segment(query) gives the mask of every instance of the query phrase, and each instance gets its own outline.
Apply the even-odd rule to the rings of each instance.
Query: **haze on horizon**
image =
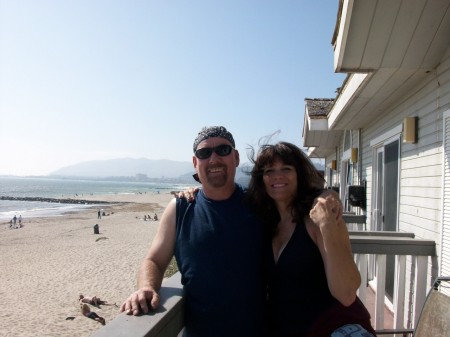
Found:
[[[338,1],[294,1],[278,2],[263,0],[213,2],[204,0],[131,2],[123,0],[110,1],[0,0],[0,154],[1,158],[0,175],[46,175],[63,167],[86,161],[125,158],[165,159],[190,162],[192,157],[192,143],[199,129],[206,125],[224,125],[233,133],[242,162],[246,162],[248,145],[256,147],[263,137],[281,131],[272,140],[290,141],[301,147],[305,98],[334,98],[346,75],[333,73],[333,50],[331,41],[336,22]]]

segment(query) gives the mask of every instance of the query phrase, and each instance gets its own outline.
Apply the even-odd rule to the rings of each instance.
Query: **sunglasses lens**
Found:
[[[215,153],[219,155],[220,156],[226,156],[230,154],[232,149],[232,147],[228,145],[221,145],[215,148]]]
[[[210,157],[213,151],[213,148],[203,148],[195,151],[195,156],[200,159],[205,159]]]

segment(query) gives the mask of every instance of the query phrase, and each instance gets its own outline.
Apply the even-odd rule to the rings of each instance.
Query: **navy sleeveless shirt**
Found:
[[[329,337],[334,330],[346,324],[360,324],[367,330],[374,333],[370,320],[370,314],[358,298],[351,306],[345,307],[333,297],[329,290],[324,265],[320,251],[307,232],[305,222],[300,222],[296,226],[291,238],[281,254],[276,265],[274,259],[272,247],[268,247],[267,251],[269,264],[269,282],[268,291],[269,303],[270,335],[276,337],[300,336]]]
[[[185,336],[219,337],[224,336],[242,337],[263,336],[266,330],[264,324],[265,301],[266,297],[263,258],[263,229],[261,224],[243,203],[244,190],[237,184],[235,191],[229,199],[221,201],[209,200],[200,189],[194,202],[190,203],[183,199],[177,199],[177,215],[175,257],[181,274],[185,295]]]

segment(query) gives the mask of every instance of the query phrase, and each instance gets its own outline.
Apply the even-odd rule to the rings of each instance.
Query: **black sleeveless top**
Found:
[[[302,336],[329,337],[334,330],[343,325],[353,323],[362,325],[367,330],[374,333],[370,323],[370,315],[358,298],[350,307],[345,307],[332,296],[329,290],[323,262],[319,249],[309,236],[304,221],[297,224],[292,236],[275,264],[272,247],[268,247],[269,275],[269,283],[268,290],[269,306],[270,334],[277,337]]]
[[[247,208],[243,201],[244,191],[237,185],[236,190],[228,200],[216,201],[208,199],[201,190],[192,204],[182,199],[177,199],[177,218],[175,255],[182,278],[185,294],[185,336],[223,337],[261,337],[265,332],[265,319],[266,281],[264,277],[263,226]]]

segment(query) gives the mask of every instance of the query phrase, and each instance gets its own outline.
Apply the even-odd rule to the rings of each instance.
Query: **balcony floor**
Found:
[[[367,302],[366,307],[369,312],[371,316],[371,320],[373,327],[374,325],[375,313],[375,293],[371,287],[369,286],[367,289]],[[384,327],[385,329],[389,329],[393,328],[393,322],[394,316],[392,311],[390,310],[385,306],[384,311]]]

